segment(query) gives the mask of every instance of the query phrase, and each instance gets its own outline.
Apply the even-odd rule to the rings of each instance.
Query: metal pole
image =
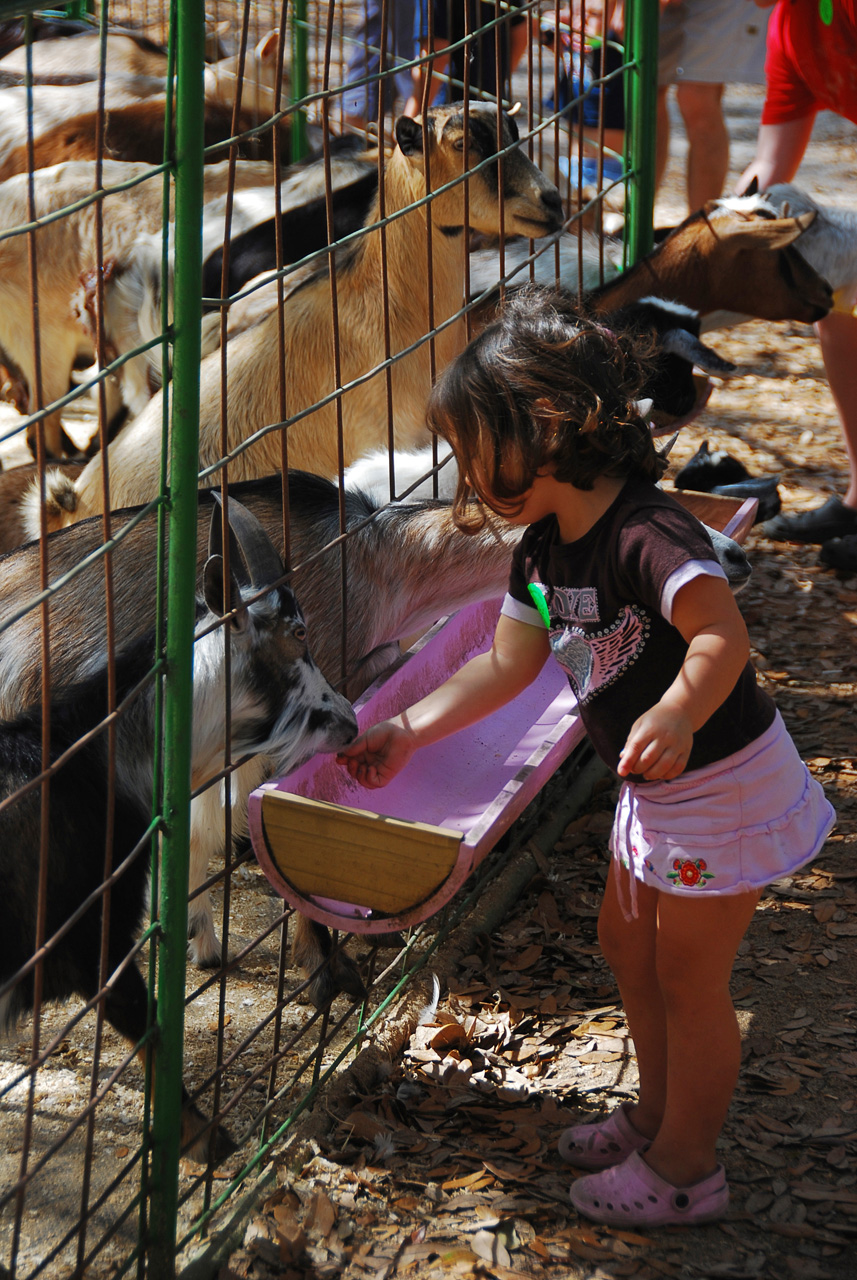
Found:
[[[204,0],[182,0],[175,8],[177,60],[175,198],[175,321],[170,452],[169,525],[165,692],[164,797],[160,908],[156,1064],[152,1133],[152,1158],[150,1274],[168,1280],[174,1275],[180,1144],[190,819],[193,642],[195,606],[201,296],[201,223],[203,200],[203,138],[200,107],[203,97]]]
[[[292,0],[292,31],[291,102],[298,102],[308,94],[308,51],[307,0]],[[303,158],[309,151],[305,110],[301,109],[294,112],[291,118],[291,157],[293,162]]]
[[[653,243],[653,222],[657,83],[659,0],[631,0],[626,16],[626,60],[631,64],[626,74],[626,166],[633,174],[627,187],[625,248],[628,261],[633,262],[651,250]]]

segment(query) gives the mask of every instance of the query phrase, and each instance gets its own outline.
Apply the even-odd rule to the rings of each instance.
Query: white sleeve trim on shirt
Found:
[[[672,623],[672,613],[675,596],[682,587],[698,576],[703,575],[715,577],[727,580],[725,572],[717,560],[690,560],[681,565],[672,572],[667,579],[662,589],[660,606],[662,615],[668,623]]]
[[[525,604],[507,592],[502,604],[500,614],[533,626],[545,629],[544,621],[536,608]]]

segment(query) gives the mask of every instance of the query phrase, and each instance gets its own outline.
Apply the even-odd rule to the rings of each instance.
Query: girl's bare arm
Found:
[[[490,651],[472,659],[438,688],[394,718],[373,727],[339,752],[336,759],[362,785],[372,788],[386,785],[408,761],[418,747],[433,743],[486,717],[516,696],[537,677],[550,651],[546,630],[501,615]]]
[[[648,780],[675,778],[685,769],[692,747],[693,735],[725,700],[733,689],[749,657],[749,640],[746,627],[729,588],[722,579],[704,575],[693,579],[679,590],[674,600],[672,621],[689,645],[681,670],[660,700],[634,723],[620,757],[618,771],[620,775],[641,774]]]

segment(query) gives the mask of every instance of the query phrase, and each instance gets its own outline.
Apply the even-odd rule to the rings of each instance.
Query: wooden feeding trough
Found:
[[[249,798],[249,826],[256,857],[277,893],[308,917],[331,927],[357,933],[385,933],[424,921],[446,903],[585,735],[567,679],[557,663],[549,661],[537,679],[515,700],[485,720],[421,751],[408,767],[382,790],[365,790],[328,756],[319,756],[286,777],[261,785]],[[490,647],[501,601],[473,605],[438,623],[354,704],[360,730],[396,714],[431,690],[471,657]],[[757,502],[676,492],[678,498],[708,524],[741,541],[752,524]]]

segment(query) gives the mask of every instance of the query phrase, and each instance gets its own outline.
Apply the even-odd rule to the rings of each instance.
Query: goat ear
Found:
[[[754,176],[748,185],[742,193],[744,196],[753,195],[757,195],[759,192],[758,176]]]
[[[247,615],[246,610],[241,610],[242,600],[240,587],[234,574],[230,574],[228,594],[224,595],[224,561],[221,555],[212,555],[207,559],[203,571],[203,596],[207,607],[215,616],[222,616],[226,612],[239,610],[232,625],[239,630],[246,626]]]
[[[520,136],[518,126],[514,117],[520,109],[521,103],[516,103],[514,107],[509,111],[504,112],[506,122],[513,140],[518,141]]]
[[[748,248],[762,248],[773,251],[785,248],[793,243],[812,222],[816,215],[816,211],[810,211],[795,218],[784,218],[756,217],[748,219],[738,219],[727,224],[717,223],[717,234],[722,241],[728,240],[731,250],[736,251]]]
[[[276,62],[279,51],[279,35],[277,31],[270,31],[260,40],[255,49],[255,57],[260,63],[271,62]]]
[[[423,125],[407,116],[402,116],[397,119],[395,126],[396,139],[401,152],[405,155],[423,154]]]

